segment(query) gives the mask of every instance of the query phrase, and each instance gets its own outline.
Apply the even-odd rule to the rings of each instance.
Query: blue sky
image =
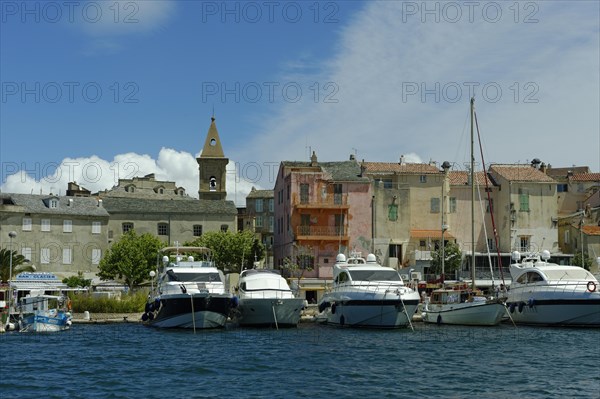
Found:
[[[468,105],[470,93],[474,94],[487,163],[528,163],[535,157],[557,168],[583,164],[600,171],[600,7],[597,1],[479,2],[345,1],[341,2],[289,1],[259,2],[65,1],[1,1],[0,48],[0,162],[2,166],[1,192],[65,193],[66,183],[73,180],[93,191],[111,188],[119,178],[155,173],[157,178],[174,181],[195,196],[198,186],[196,161],[214,112],[226,156],[230,157],[229,197],[241,205],[250,187],[273,188],[272,174],[281,160],[308,160],[313,149],[322,161],[347,160],[350,154],[369,161],[397,162],[401,154],[410,161],[451,161],[459,170],[468,160]]]

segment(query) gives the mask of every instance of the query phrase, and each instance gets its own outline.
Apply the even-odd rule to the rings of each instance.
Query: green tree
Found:
[[[297,279],[297,287],[300,287],[300,281],[303,277],[305,273],[313,270],[315,265],[314,251],[311,246],[299,246],[293,245],[294,252],[291,257],[287,257],[283,259],[283,269],[288,272],[290,277]]]
[[[183,244],[186,246],[200,246],[210,248],[212,252],[212,256],[216,266],[220,269],[228,272],[239,273],[243,264],[247,268],[252,266],[255,260],[259,261],[263,259],[265,255],[265,250],[264,246],[251,231],[234,232],[211,232],[205,233],[200,237],[193,241]]]
[[[114,243],[100,262],[98,276],[103,280],[117,279],[122,280],[130,289],[149,279],[149,272],[154,269],[157,261],[157,254],[164,244],[161,240],[149,233],[138,235],[134,230],[130,230],[122,236],[120,240]]]
[[[462,255],[458,245],[453,242],[447,242],[444,251],[444,275],[451,275],[460,267],[462,259]],[[442,246],[431,252],[431,257],[429,273],[442,275]]]
[[[27,264],[30,261],[15,251],[11,251],[5,247],[0,250],[0,280],[4,282],[8,282],[13,277],[17,274],[24,271],[35,271],[35,267],[33,265]],[[12,276],[9,276],[11,263],[10,264],[11,253],[12,255]]]
[[[79,271],[78,272],[77,276],[71,276],[62,280],[63,283],[67,284],[67,286],[72,288],[81,287],[83,288],[91,286],[92,279],[84,279],[83,276],[83,272]]]
[[[581,251],[577,251],[574,256],[572,262],[573,265],[580,266],[589,271],[593,261],[593,259],[589,257],[588,253],[584,251],[583,256],[583,263],[582,260],[582,253]]]

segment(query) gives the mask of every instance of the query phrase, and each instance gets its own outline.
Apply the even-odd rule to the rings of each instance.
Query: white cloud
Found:
[[[81,15],[78,21],[80,28],[87,34],[94,37],[103,37],[145,33],[153,31],[164,27],[173,14],[176,6],[176,2],[156,0],[150,1],[112,0],[110,1],[90,1],[82,5]]]
[[[321,87],[331,81],[339,89],[333,97],[337,102],[314,101],[310,91],[297,103],[279,102],[279,108],[263,119],[263,129],[254,140],[250,153],[236,152],[236,159],[297,160],[309,161],[309,148],[317,152],[319,160],[343,160],[356,151],[356,158],[374,161],[396,161],[401,154],[412,153],[425,160],[448,161],[462,164],[468,156],[465,126],[469,105],[469,87],[474,87],[478,117],[486,153],[486,162],[526,162],[536,157],[556,167],[577,163],[600,169],[599,76],[598,2],[579,2],[576,7],[566,2],[518,3],[519,15],[515,14],[515,3],[478,3],[471,22],[465,5],[459,22],[446,23],[440,8],[440,23],[435,23],[434,16],[401,14],[408,3],[424,8],[425,2],[371,2],[342,30],[337,53],[322,62],[319,74],[298,75],[299,68],[281,72],[283,76],[306,82],[319,82]],[[495,23],[492,9],[481,10],[488,4],[501,6],[502,17]],[[442,7],[444,3],[436,2],[428,5]]]
[[[161,148],[156,160],[149,155],[144,154],[128,153],[116,155],[113,160],[105,160],[95,156],[64,159],[60,164],[38,165],[30,170],[20,170],[8,175],[0,189],[4,193],[47,194],[51,193],[61,195],[65,195],[68,183],[73,181],[94,193],[105,190],[109,190],[118,184],[119,179],[129,179],[154,173],[157,180],[172,181],[185,188],[190,197],[198,198],[199,175],[196,157],[189,153],[168,148]],[[235,202],[237,206],[245,206],[245,198],[254,184],[259,189],[258,185],[239,176],[235,161],[230,161],[227,167],[227,199]]]

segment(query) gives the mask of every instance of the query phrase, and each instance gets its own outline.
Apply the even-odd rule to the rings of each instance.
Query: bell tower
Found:
[[[226,188],[226,166],[229,161],[224,155],[219,136],[215,122],[215,118],[213,115],[201,154],[197,159],[199,167],[199,199],[214,200],[225,200],[227,195]]]

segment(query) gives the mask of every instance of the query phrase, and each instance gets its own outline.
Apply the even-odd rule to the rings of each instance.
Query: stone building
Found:
[[[99,199],[88,197],[72,197],[52,195],[12,194],[1,194],[0,199],[0,239],[2,248],[12,248],[27,259],[41,272],[59,272],[63,274],[74,274],[79,271],[90,273],[97,273],[99,261],[107,249],[109,214]],[[17,235],[10,243],[8,232],[15,231]]]
[[[272,268],[274,264],[273,262],[274,224],[274,190],[258,190],[253,187],[246,198],[245,219],[246,225],[243,227],[244,231],[247,227],[255,232],[258,240],[265,246],[266,254],[266,258],[264,263],[266,267]]]

